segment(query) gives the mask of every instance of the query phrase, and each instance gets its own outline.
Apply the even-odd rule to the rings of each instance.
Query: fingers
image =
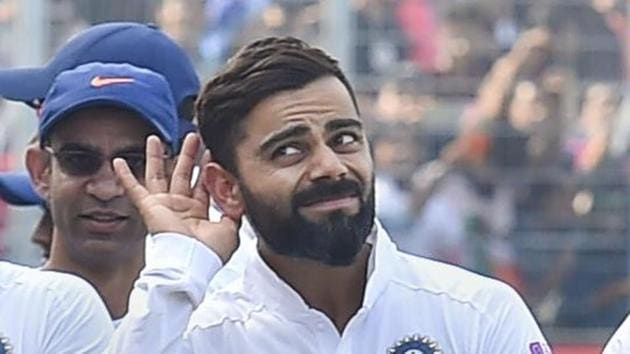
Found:
[[[128,166],[126,161],[122,158],[115,158],[113,161],[114,170],[117,176],[120,180],[126,193],[134,205],[140,209],[141,201],[149,195],[149,192],[141,185],[133,174]]]
[[[164,153],[164,149],[159,138],[154,135],[152,135],[147,138],[146,151],[146,162],[145,181],[147,190],[151,193],[155,193],[166,192],[168,186],[165,172]]]
[[[188,134],[185,139],[179,156],[172,175],[170,191],[175,194],[179,194],[189,196],[191,193],[191,180],[196,157],[199,147],[200,142],[198,136],[195,134]]]
[[[207,207],[209,207],[209,194],[204,185],[203,181],[205,180],[207,172],[205,166],[210,162],[211,158],[210,151],[206,149],[203,154],[199,165],[200,171],[199,175],[197,179],[192,193],[193,198],[204,204]]]

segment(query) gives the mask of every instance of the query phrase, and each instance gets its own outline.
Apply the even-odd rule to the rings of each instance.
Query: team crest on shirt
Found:
[[[407,336],[402,339],[398,341],[391,347],[387,350],[387,354],[443,354],[437,342],[426,336],[421,336],[416,334],[411,336]]]
[[[552,353],[550,348],[549,347],[546,343],[536,342],[531,342],[533,343],[529,343],[529,349],[531,354],[548,354]]]
[[[6,337],[1,333],[0,334],[0,354],[9,354],[13,353],[11,344],[10,343],[8,338]]]

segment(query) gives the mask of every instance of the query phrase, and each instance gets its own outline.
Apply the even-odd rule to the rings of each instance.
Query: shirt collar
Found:
[[[254,252],[244,272],[244,290],[258,302],[292,318],[307,316],[312,310],[304,301],[300,295],[285,282],[263,261],[258,252]],[[384,291],[392,277],[396,258],[396,247],[378,220],[375,221],[374,231],[368,237],[367,242],[373,245],[368,264],[368,279],[365,292],[363,307],[369,309]]]

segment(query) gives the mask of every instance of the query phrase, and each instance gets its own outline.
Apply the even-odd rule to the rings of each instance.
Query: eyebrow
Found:
[[[348,118],[342,118],[340,119],[336,119],[328,122],[324,125],[325,131],[332,131],[340,129],[345,128],[351,127],[360,129],[364,128],[362,122],[356,119]]]
[[[274,145],[286,139],[295,137],[304,136],[312,130],[308,126],[304,125],[295,125],[287,128],[276,133],[274,133],[269,137],[264,140],[260,147],[260,151],[266,151]]]

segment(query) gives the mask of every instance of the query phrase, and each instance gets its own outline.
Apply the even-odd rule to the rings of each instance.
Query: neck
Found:
[[[365,244],[352,264],[345,266],[329,266],[312,260],[302,259],[280,255],[272,251],[259,238],[259,253],[263,259],[275,273],[297,292],[309,306],[322,311],[335,325],[341,334],[348,322],[362,305],[367,277],[367,269],[371,248],[370,244]]]
[[[70,273],[78,276],[89,282],[96,290],[104,302],[113,320],[123,317],[127,313],[128,305],[128,299],[135,281],[138,277],[140,271],[144,265],[144,247],[138,252],[138,256],[124,261],[117,260],[108,262],[108,264],[104,264],[98,265],[94,263],[86,264],[80,260],[67,256],[66,252],[55,252],[59,249],[54,246],[54,240],[60,238],[53,238],[53,246],[51,250],[50,258],[47,263],[43,266],[43,269]]]

